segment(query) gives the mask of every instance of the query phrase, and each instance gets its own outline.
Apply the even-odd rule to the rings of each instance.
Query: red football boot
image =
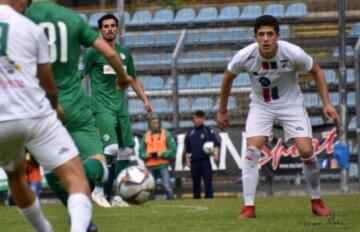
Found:
[[[256,206],[244,206],[240,213],[239,218],[240,219],[256,218],[255,207]]]
[[[324,202],[320,199],[315,199],[311,200],[312,207],[312,211],[314,214],[315,215],[319,216],[326,217],[330,216],[332,213],[330,209],[325,206]]]

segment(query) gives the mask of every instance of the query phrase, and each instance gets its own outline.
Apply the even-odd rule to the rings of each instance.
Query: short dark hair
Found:
[[[106,20],[111,19],[115,20],[117,28],[118,26],[119,21],[117,17],[112,14],[109,13],[104,15],[98,20],[98,28],[101,29],[103,25],[103,21]]]
[[[196,117],[203,118],[205,117],[205,112],[201,110],[196,110],[198,111],[195,111],[193,115]]]
[[[255,19],[254,26],[254,33],[256,34],[259,28],[263,26],[269,26],[273,27],[277,35],[279,32],[279,25],[278,20],[274,17],[270,15],[264,15]]]

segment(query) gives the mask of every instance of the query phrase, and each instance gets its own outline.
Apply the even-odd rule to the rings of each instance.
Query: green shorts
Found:
[[[85,108],[81,109],[76,112],[69,114],[65,115],[65,120],[64,124],[70,134],[76,145],[79,150],[81,159],[84,160],[96,154],[103,154],[103,144],[99,135],[97,132],[94,118],[89,108],[85,107]]]
[[[134,146],[134,143],[132,131],[131,124],[129,116],[120,116],[113,113],[95,113],[94,116],[95,116],[96,124],[101,136],[103,142],[105,146],[113,144],[118,144],[120,148],[129,148]]]

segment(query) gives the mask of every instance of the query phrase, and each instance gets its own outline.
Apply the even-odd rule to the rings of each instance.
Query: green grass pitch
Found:
[[[296,232],[328,232],[339,231],[344,232],[349,231],[353,232],[360,231],[360,195],[338,195],[334,196],[327,196],[323,198],[336,214],[332,218],[321,218],[313,216],[310,209],[309,199],[305,197],[270,197],[257,199],[257,219],[243,220],[238,220],[237,216],[242,205],[242,199],[230,198],[220,198],[212,200],[189,200],[161,201],[149,202],[143,205],[136,205],[129,208],[114,208],[106,209],[95,207],[94,212],[94,218],[100,232],[139,232],[143,231],[152,232],[190,232],[194,231],[205,232],[249,231]],[[28,224],[14,207],[1,206],[0,210],[1,226],[0,231],[9,232],[32,231]],[[52,204],[43,206],[45,213],[55,228],[55,231],[64,232],[69,230],[66,211],[61,205]]]

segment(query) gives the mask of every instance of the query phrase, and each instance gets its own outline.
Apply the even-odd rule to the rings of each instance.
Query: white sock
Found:
[[[20,207],[19,209],[21,212],[32,225],[37,232],[53,232],[52,226],[49,222],[45,217],[43,213],[38,199],[36,199],[34,203],[30,206],[22,209]]]
[[[243,159],[242,179],[243,183],[243,192],[245,204],[245,206],[254,206],[257,185],[259,176],[258,161],[260,156],[260,152],[258,148],[252,146],[247,148],[245,157]]]
[[[319,199],[320,197],[320,167],[316,156],[315,155],[310,158],[305,160],[306,159],[302,159],[304,164],[303,169],[303,173],[306,181],[311,198],[312,199]]]
[[[86,232],[91,220],[92,212],[92,205],[90,199],[83,193],[76,193],[70,195],[68,201],[68,211],[70,216],[71,224],[71,232]]]
[[[103,189],[104,191],[103,187],[97,186],[96,185],[93,191],[94,195],[95,194],[103,193]]]

